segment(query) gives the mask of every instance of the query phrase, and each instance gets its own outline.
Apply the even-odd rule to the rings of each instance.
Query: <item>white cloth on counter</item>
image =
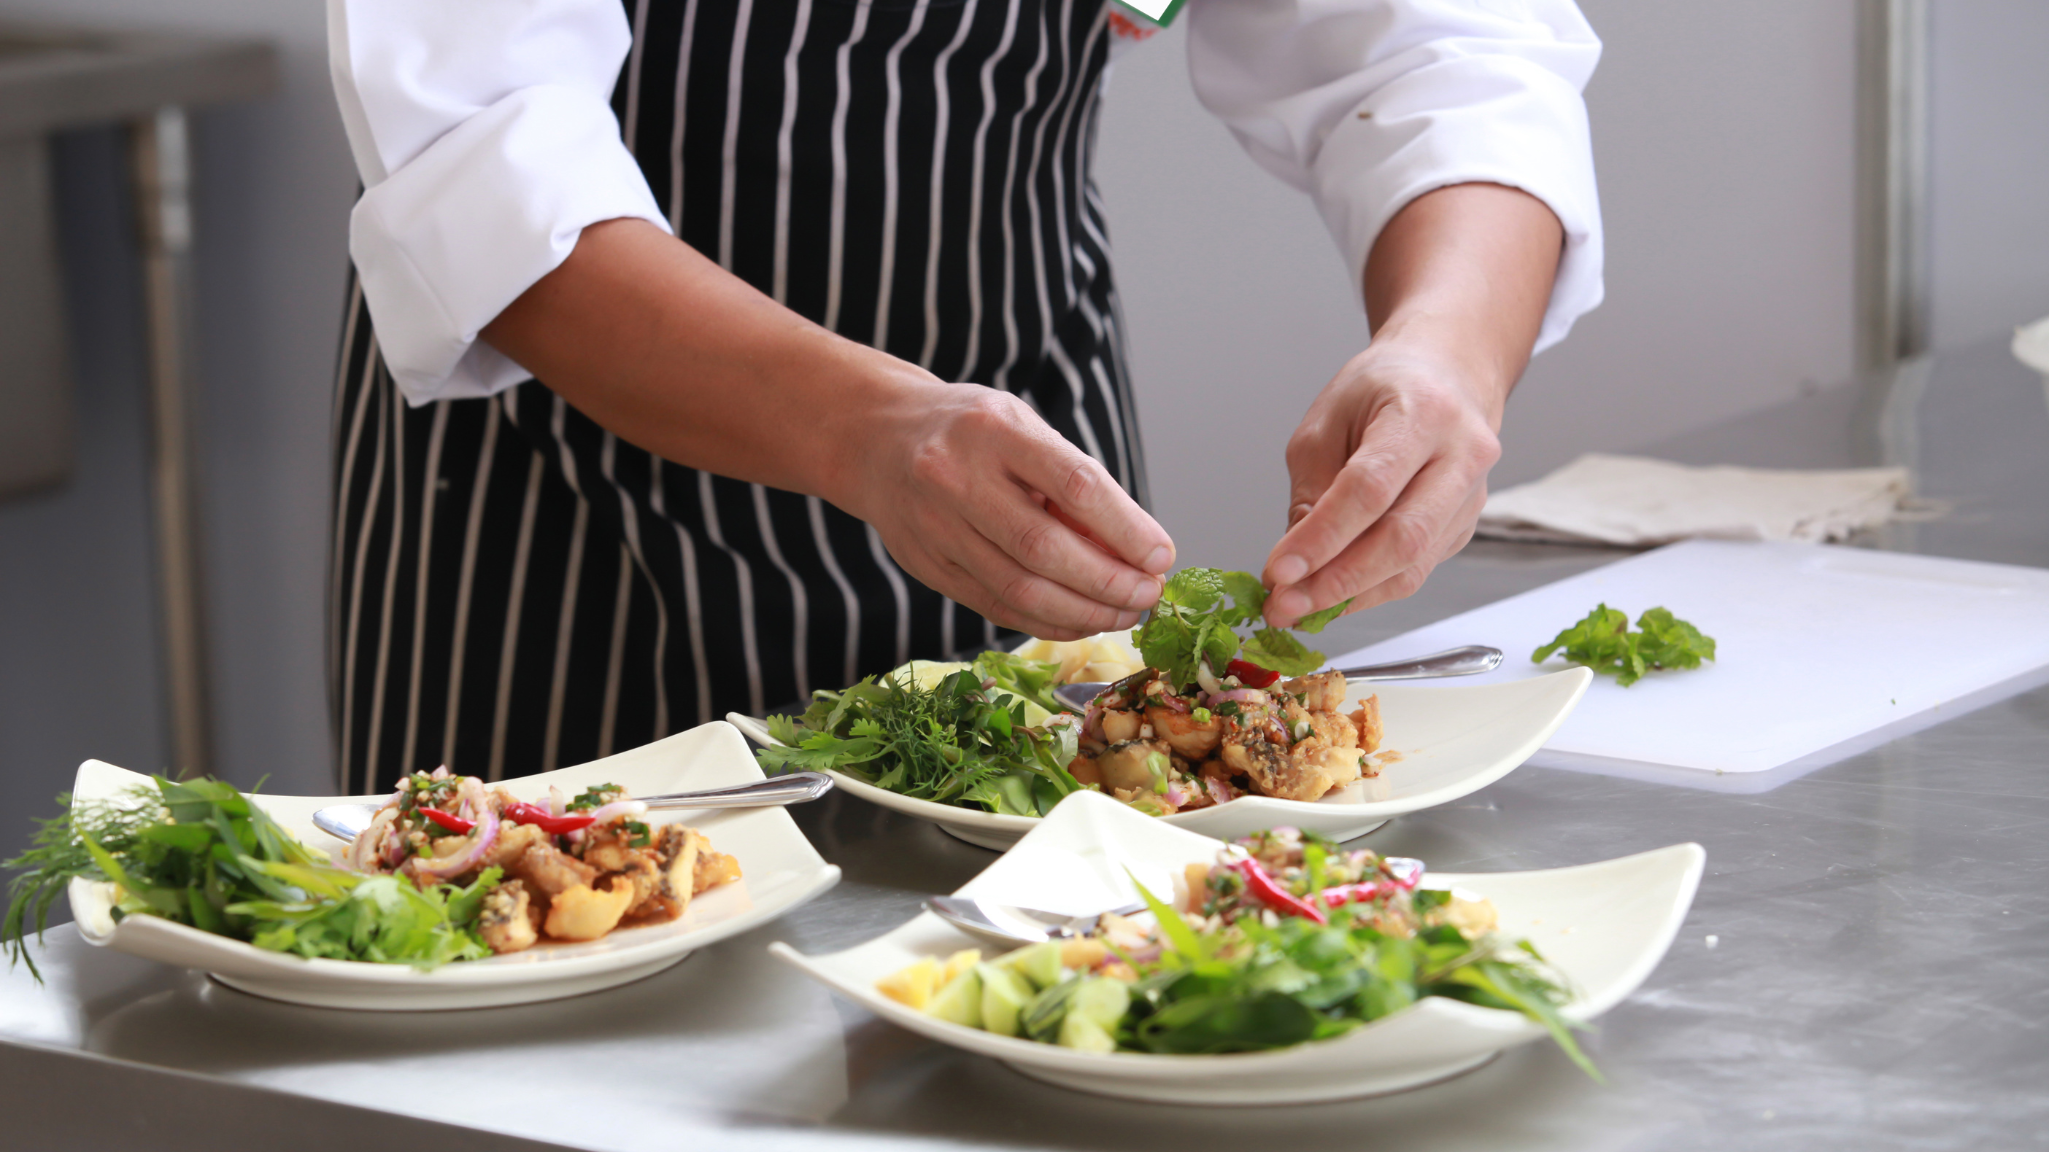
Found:
[[[1818,541],[1838,540],[1893,519],[1912,494],[1908,469],[1891,467],[1825,471],[1767,469],[1732,466],[1694,467],[1651,458],[1589,454],[1539,480],[1491,494],[1478,524],[1478,535],[1500,539],[1632,546],[1662,544],[1689,538]]]
[[[520,367],[476,338],[504,307],[567,258],[584,226],[610,218],[638,218],[671,228],[621,135],[609,101],[632,39],[618,0],[327,0],[330,71],[365,192],[352,215],[350,247],[385,359],[408,403],[489,395],[526,379]],[[1190,0],[1189,62],[1197,92],[1261,164],[1314,197],[1357,284],[1377,232],[1407,202],[1440,186],[1481,180],[1521,188],[1549,204],[1564,226],[1566,245],[1537,348],[1554,343],[1603,296],[1601,226],[1582,90],[1599,59],[1600,43],[1571,0]]]
[[[2049,384],[2049,318],[2045,318],[2017,329],[2011,347],[2015,357],[2044,376],[2045,384]]]

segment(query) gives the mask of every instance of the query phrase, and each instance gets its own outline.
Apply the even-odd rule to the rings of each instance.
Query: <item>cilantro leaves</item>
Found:
[[[1208,568],[1188,568],[1176,573],[1166,581],[1160,599],[1147,619],[1132,632],[1132,642],[1148,665],[1158,670],[1178,691],[1195,682],[1198,663],[1206,656],[1213,672],[1220,676],[1233,658],[1240,658],[1285,676],[1303,676],[1323,666],[1324,655],[1306,647],[1288,630],[1264,627],[1242,642],[1235,629],[1259,620],[1267,593],[1256,576],[1249,573]],[[1304,617],[1296,624],[1296,631],[1316,633],[1345,610],[1350,600]]]
[[[1534,652],[1531,662],[1540,663],[1562,649],[1566,660],[1591,667],[1597,672],[1616,676],[1619,684],[1627,688],[1651,669],[1697,669],[1703,659],[1716,659],[1716,642],[1663,607],[1650,608],[1637,620],[1638,631],[1631,632],[1627,614],[1601,603],[1586,617]]]

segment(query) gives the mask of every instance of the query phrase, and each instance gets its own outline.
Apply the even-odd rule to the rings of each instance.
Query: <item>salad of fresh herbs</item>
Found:
[[[873,785],[915,798],[1015,815],[1044,815],[1065,796],[1082,788],[1066,767],[1076,757],[1078,730],[1071,715],[1054,715],[1040,724],[1027,723],[1027,703],[1053,715],[1063,707],[1051,694],[1057,665],[986,651],[967,668],[945,675],[929,687],[907,673],[866,679],[842,692],[820,691],[802,717],[770,716],[767,727],[782,746],[759,749],[757,756],[766,771],[837,769]]]
[[[3,865],[15,873],[0,936],[11,962],[24,961],[36,971],[26,943],[31,918],[40,936],[52,905],[74,878],[111,882],[119,887],[113,917],[151,914],[274,951],[312,957],[408,964],[423,968],[492,954],[473,930],[485,895],[499,877],[491,868],[467,886],[441,885],[421,888],[392,876],[372,876],[331,866],[323,854],[300,843],[234,787],[216,780],[175,781],[161,778],[105,800],[58,799],[68,811],[44,821],[30,848]]]
[[[1570,998],[1567,986],[1527,941],[1509,941],[1496,932],[1492,903],[1460,893],[1417,889],[1422,865],[1352,850],[1295,829],[1276,829],[1225,846],[1214,865],[1191,867],[1188,894],[1177,909],[1140,888],[1155,921],[1151,926],[1110,916],[1092,938],[1034,944],[985,963],[975,951],[924,959],[877,982],[878,991],[913,1008],[963,1026],[1088,1051],[1205,1054],[1266,1050],[1334,1037],[1435,995],[1520,1013],[1545,1027],[1567,1055],[1598,1081],[1600,1074],[1580,1050],[1560,1009]]]
[[[1531,662],[1541,663],[1560,650],[1568,661],[1591,667],[1595,672],[1615,676],[1622,687],[1629,687],[1652,669],[1697,669],[1703,659],[1716,659],[1716,641],[1662,607],[1651,608],[1639,617],[1636,631],[1631,631],[1627,614],[1601,603],[1583,619],[1560,633],[1551,642],[1536,649]]]

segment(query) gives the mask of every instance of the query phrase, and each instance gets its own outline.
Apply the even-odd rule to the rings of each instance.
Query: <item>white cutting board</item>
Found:
[[[2049,666],[2049,570],[1814,544],[1688,541],[1651,551],[1494,603],[1333,660],[1339,666],[1417,655],[1465,644],[1495,645],[1507,654],[1501,669],[1462,682],[1531,677],[1564,665],[1560,656],[1539,667],[1529,655],[1602,602],[1637,616],[1662,605],[1718,641],[1718,659],[1692,671],[1653,672],[1628,689],[1601,675],[1545,748],[1546,753],[1731,773],[1762,772],[1821,753],[1909,720]]]

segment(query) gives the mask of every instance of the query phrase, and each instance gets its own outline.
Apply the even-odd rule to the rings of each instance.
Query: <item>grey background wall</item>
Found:
[[[330,382],[346,268],[346,219],[355,179],[326,78],[323,7],[313,0],[3,0],[0,21],[138,28],[269,38],[284,54],[284,90],[261,104],[202,112],[195,119],[198,425],[219,770],[244,786],[268,775],[271,791],[325,790],[331,777],[322,639]],[[0,505],[0,807],[0,851],[11,851],[28,830],[24,810],[43,812],[87,756],[149,771],[166,766],[146,515],[144,378],[134,240],[122,139],[111,130],[63,137],[56,150],[56,186],[82,419],[79,472],[65,490]]]
[[[1768,404],[1848,373],[1850,352],[1851,2],[1670,5],[1584,0],[1609,49],[1589,95],[1609,230],[1609,302],[1531,370],[1511,405],[1501,480],[1525,479],[1590,447],[1622,448]],[[0,19],[171,28],[269,37],[284,50],[286,91],[264,105],[198,116],[200,425],[220,758],[217,769],[245,786],[268,774],[274,791],[320,790],[330,778],[322,641],[329,389],[354,178],[327,85],[319,0],[0,0]],[[1179,36],[1170,32],[1127,58],[1114,78],[1099,164],[1113,223],[1158,509],[1189,561],[1255,566],[1273,539],[1286,487],[1278,452],[1308,398],[1366,338],[1349,280],[1307,202],[1256,170],[1190,95]],[[56,164],[82,414],[80,474],[66,490],[0,506],[0,849],[10,853],[85,756],[154,769],[164,757],[146,535],[140,323],[118,138],[90,132],[63,141]],[[2049,198],[2042,197],[2049,83],[2025,49],[2049,40],[2049,7],[2032,0],[1936,5],[1936,335],[1964,342],[2049,310]]]
[[[1624,449],[1792,396],[1802,386],[1836,381],[1851,372],[1854,10],[1849,3],[1787,5],[1766,0],[1676,6],[1581,0],[1606,49],[1588,94],[1607,233],[1607,302],[1533,365],[1511,400],[1497,482],[1528,480],[1588,449]],[[1254,168],[1189,95],[1182,37],[1171,30],[1120,62],[1098,165],[1113,219],[1156,504],[1188,561],[1257,568],[1283,522],[1287,484],[1280,450],[1311,397],[1367,338],[1351,279],[1308,201]]]
[[[1973,0],[1969,3],[1931,3],[1930,118],[1931,341],[1936,348],[1951,347],[2010,332],[2013,327],[2049,315],[2049,68],[2044,67],[2038,49],[2049,40],[2049,5],[2037,0]]]

